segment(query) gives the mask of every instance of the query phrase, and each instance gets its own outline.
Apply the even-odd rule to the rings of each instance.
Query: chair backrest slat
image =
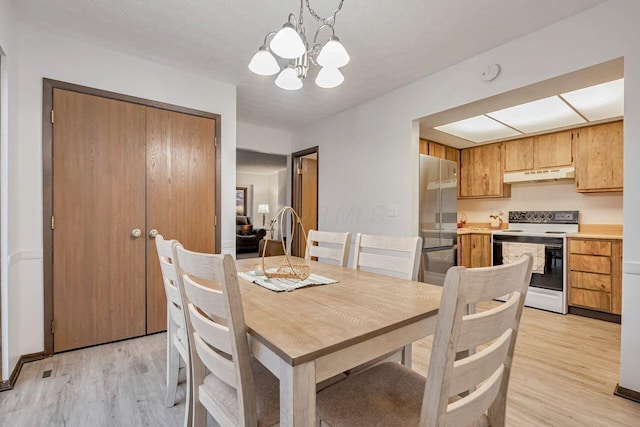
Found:
[[[304,258],[308,260],[312,257],[331,260],[336,262],[341,266],[347,266],[351,237],[350,233],[329,232],[314,230],[309,230],[307,237],[306,249]],[[314,243],[318,243],[317,247]]]
[[[175,240],[165,240],[162,235],[157,235],[155,239],[155,243],[161,269],[164,288],[169,310],[170,320],[180,327],[185,328],[185,315],[182,310],[182,300],[178,286],[178,277],[175,266],[173,262],[173,247],[179,243]]]
[[[476,347],[480,345],[488,342],[503,334],[508,328],[514,328],[515,319],[520,298],[520,292],[513,294],[506,302],[494,310],[482,312],[462,317],[462,329],[458,338],[457,351],[461,351]]]
[[[368,268],[382,274],[394,273],[396,274],[389,274],[411,280],[417,280],[422,242],[421,237],[401,237],[370,235],[358,233],[356,237],[353,265],[354,269]]]
[[[194,342],[198,356],[206,368],[214,375],[235,389],[237,387],[234,363],[213,350],[209,346],[197,333],[194,337]]]
[[[507,355],[512,334],[512,330],[508,330],[503,333],[501,337],[494,342],[489,346],[483,349],[472,356],[465,358],[454,363],[454,368],[450,390],[450,394],[455,395],[471,389],[481,383],[500,367]]]
[[[526,254],[512,264],[487,268],[467,269],[463,267],[452,267],[446,275],[433,344],[421,414],[421,426],[469,425],[484,416],[491,426],[505,426],[506,394],[520,318],[531,277],[532,257]],[[482,312],[467,315],[469,305],[506,294],[510,295],[507,302]],[[486,348],[455,361],[460,350],[474,350],[482,344],[489,344]],[[450,404],[450,398],[463,392],[469,392],[466,396]]]
[[[238,418],[234,423],[240,425],[257,425],[257,418],[255,389],[245,322],[235,261],[231,255],[219,255],[199,253],[186,250],[180,245],[175,245],[174,250],[174,258],[184,302],[189,307],[187,319],[188,332],[192,338],[189,342],[192,358],[194,399],[199,399],[198,387],[204,382],[207,370],[237,390]]]

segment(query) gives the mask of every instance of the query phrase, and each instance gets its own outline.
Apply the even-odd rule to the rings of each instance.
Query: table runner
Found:
[[[337,280],[332,279],[312,273],[305,280],[293,279],[286,279],[272,278],[270,279],[263,275],[257,275],[252,271],[247,272],[242,272],[238,273],[239,277],[243,279],[256,284],[270,290],[277,292],[288,291],[309,286],[313,286],[337,283]]]

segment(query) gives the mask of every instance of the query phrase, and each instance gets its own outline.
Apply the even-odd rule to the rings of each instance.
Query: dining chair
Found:
[[[156,235],[155,242],[161,269],[167,304],[167,348],[166,387],[165,406],[171,407],[175,405],[179,378],[180,360],[184,363],[186,373],[185,408],[185,426],[189,425],[190,419],[190,363],[188,338],[186,331],[186,322],[181,295],[178,285],[178,278],[173,258],[173,248],[179,243],[175,240],[165,240],[162,235]]]
[[[365,270],[415,281],[418,280],[422,242],[421,237],[396,237],[357,233],[356,237],[354,253],[353,268],[357,270]],[[408,344],[400,351],[394,352],[354,368],[346,373],[351,374],[367,369],[385,360],[396,360],[401,362],[406,366],[411,367],[412,345]]]
[[[421,237],[397,237],[365,234],[359,233],[356,236],[353,266],[354,269],[371,269],[382,274],[392,275],[410,280],[417,280],[419,267],[422,241]]]
[[[306,243],[305,258],[308,262],[313,257],[320,259],[325,259],[337,262],[339,266],[346,267],[347,265],[350,247],[351,236],[349,232],[330,232],[314,230],[309,230]],[[316,243],[323,245],[314,245]]]
[[[437,321],[427,378],[397,363],[383,363],[321,391],[317,396],[317,414],[322,423],[333,427],[358,425],[385,426],[481,426],[505,426],[507,390],[520,320],[532,270],[532,257],[526,253],[514,264],[472,269],[453,267],[446,275]],[[468,305],[497,298],[508,294],[507,301],[497,306],[474,314],[466,315]],[[486,345],[472,355],[456,361],[456,353]]]
[[[187,313],[187,327],[189,332],[192,360],[192,380],[193,426],[206,427],[207,411],[221,426],[271,426],[279,423],[279,380],[261,364],[251,356],[248,341],[235,261],[231,255],[215,255],[188,251],[179,244],[174,247],[174,257]]]

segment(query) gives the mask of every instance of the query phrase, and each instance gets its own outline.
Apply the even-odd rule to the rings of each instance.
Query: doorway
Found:
[[[318,230],[318,161],[319,159],[318,146],[297,152],[292,154],[292,206],[301,218],[302,225],[306,233],[312,229]],[[306,246],[306,242],[300,229],[297,229],[293,238],[291,250],[294,256],[304,257]]]
[[[43,126],[43,169],[45,312],[45,355],[166,330],[166,301],[154,240],[156,234],[178,240],[191,250],[215,253],[220,248],[220,231],[216,221],[220,211],[220,145],[217,140],[221,119],[216,115],[45,79],[44,117],[51,117]]]

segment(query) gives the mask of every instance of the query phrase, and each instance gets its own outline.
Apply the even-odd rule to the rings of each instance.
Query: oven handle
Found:
[[[545,249],[562,249],[563,246],[558,244],[553,244],[535,243],[529,243],[531,244],[541,244],[545,246]],[[503,241],[498,241],[494,240],[493,243],[494,244],[502,245]],[[516,242],[519,243],[528,243],[530,242]],[[512,242],[508,242],[506,243],[510,243]]]

